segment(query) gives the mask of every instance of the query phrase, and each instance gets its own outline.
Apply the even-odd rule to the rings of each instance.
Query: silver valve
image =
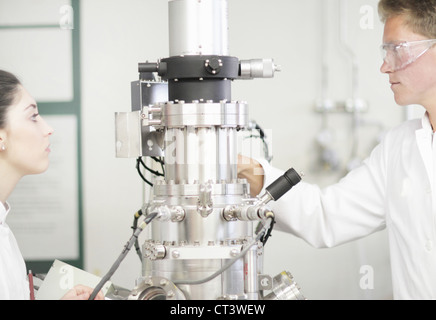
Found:
[[[265,205],[272,200],[276,201],[297,184],[301,181],[300,175],[292,168],[268,186],[264,194],[258,198],[258,201],[247,202],[240,205],[230,205],[226,207],[223,212],[223,218],[229,221],[236,220],[248,221],[251,220],[261,220],[267,218],[267,215],[271,213],[271,210]]]
[[[240,60],[240,73],[239,75],[240,79],[266,78],[273,78],[276,71],[280,71],[280,66],[276,65],[272,59],[253,59],[249,60]]]

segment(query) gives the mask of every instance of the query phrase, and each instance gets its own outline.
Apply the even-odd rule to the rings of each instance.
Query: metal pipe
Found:
[[[169,40],[170,56],[187,55],[228,55],[229,51],[228,44],[228,9],[227,0],[169,0]]]

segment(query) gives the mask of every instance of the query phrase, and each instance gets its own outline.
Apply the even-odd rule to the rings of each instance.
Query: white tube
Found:
[[[170,56],[189,55],[222,55],[227,56],[229,51],[228,46],[228,9],[227,0],[169,0],[169,40]]]

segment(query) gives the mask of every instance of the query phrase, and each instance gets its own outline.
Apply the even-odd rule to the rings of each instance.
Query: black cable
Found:
[[[274,217],[271,217],[271,223],[268,230],[267,231],[262,237],[260,240],[265,247],[266,243],[271,236],[272,231],[276,222]]]
[[[263,138],[266,138],[266,136],[262,128],[256,123],[255,125],[255,129],[256,129],[259,131],[260,137],[263,141],[265,139]]]
[[[136,160],[136,168],[138,173],[144,182],[146,182],[149,186],[153,187],[153,183],[151,182],[142,174],[140,166],[142,165],[146,170],[153,174],[157,176],[165,176],[164,162],[163,160],[156,157],[151,157],[153,160],[161,164],[162,172],[162,173],[158,171],[152,169],[147,166],[142,159],[142,157],[138,157]]]
[[[146,182],[149,186],[153,187],[153,184],[145,178],[143,174],[142,174],[140,169],[141,157],[138,157],[136,163],[136,168],[138,173],[144,182]]]
[[[140,157],[138,158],[143,167],[151,173],[157,176],[164,176],[164,174],[150,168],[143,162],[142,157]]]
[[[151,157],[153,160],[161,164],[162,172],[163,172],[163,176],[165,176],[165,166],[164,168],[165,163],[162,157]]]
[[[272,159],[273,158],[269,156],[269,148],[268,144],[266,140],[267,137],[264,131],[261,126],[254,121],[251,121],[251,131],[255,130],[260,134],[258,135],[251,134],[246,138],[258,138],[262,141],[263,147],[264,156],[266,160],[270,163]]]
[[[129,240],[126,244],[123,250],[108,272],[101,280],[95,288],[90,296],[88,300],[94,300],[98,293],[102,288],[106,282],[110,280],[110,279],[126,256],[141,232],[145,227],[147,225],[156,217],[158,213],[156,212],[147,216],[144,220],[139,227],[136,228],[133,234]]]

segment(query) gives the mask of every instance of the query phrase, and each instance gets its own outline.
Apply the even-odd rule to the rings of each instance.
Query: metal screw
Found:
[[[267,278],[263,278],[261,281],[262,288],[263,287],[268,287],[269,285],[269,279]]]
[[[237,249],[231,249],[230,254],[232,257],[236,257],[238,254],[239,253]]]

